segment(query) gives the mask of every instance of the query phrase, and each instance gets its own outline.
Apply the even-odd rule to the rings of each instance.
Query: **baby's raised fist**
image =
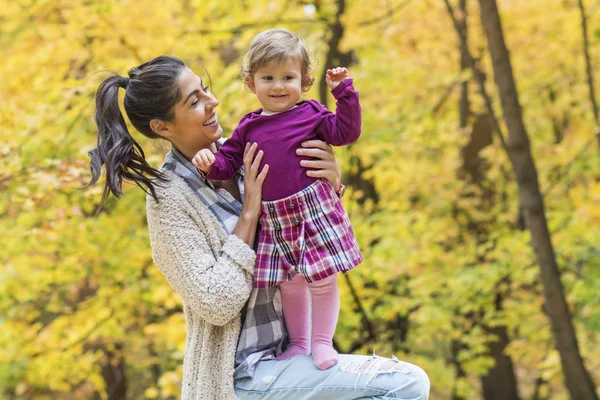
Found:
[[[192,160],[192,164],[198,169],[205,174],[209,173],[211,168],[214,163],[215,159],[213,152],[208,149],[202,149],[194,156]]]
[[[350,78],[349,71],[344,67],[339,67],[335,68],[326,70],[326,82],[332,91],[334,89],[344,80]]]

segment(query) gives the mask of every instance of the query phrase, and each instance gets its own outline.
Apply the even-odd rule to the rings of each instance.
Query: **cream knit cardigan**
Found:
[[[255,260],[255,254],[249,246],[235,235],[228,235],[214,216],[185,182],[170,171],[163,171],[170,180],[161,187],[156,187],[157,201],[147,195],[147,214],[153,259],[170,284],[182,298],[187,324],[187,335],[183,369],[182,400],[221,400],[236,399],[233,382],[234,362],[240,327],[240,313],[252,290],[252,282]]]

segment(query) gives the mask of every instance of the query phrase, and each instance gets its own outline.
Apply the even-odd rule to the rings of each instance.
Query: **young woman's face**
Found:
[[[170,125],[171,133],[170,141],[186,156],[193,155],[201,149],[208,147],[222,136],[223,131],[218,121],[215,109],[219,103],[202,80],[192,71],[187,67],[182,70],[179,80],[179,88],[181,95],[181,100],[175,105],[174,118]]]
[[[262,106],[264,112],[271,113],[275,113],[285,111],[295,106],[300,98],[302,91],[302,78],[300,61],[294,57],[290,57],[286,61],[270,63],[258,69],[254,74],[248,83],[248,87],[255,93]]]

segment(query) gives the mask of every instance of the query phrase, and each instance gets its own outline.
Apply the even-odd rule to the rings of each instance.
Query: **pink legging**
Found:
[[[332,346],[332,340],[336,325],[339,312],[339,295],[336,275],[308,284],[304,277],[297,273],[293,280],[289,280],[280,286],[282,297],[283,314],[290,337],[290,344],[287,350],[277,357],[277,360],[283,360],[298,355],[308,355],[311,351],[315,365],[322,370],[329,368],[337,363],[338,355]],[[309,291],[312,299],[312,336],[309,343],[310,324],[309,319],[310,308],[309,301]]]

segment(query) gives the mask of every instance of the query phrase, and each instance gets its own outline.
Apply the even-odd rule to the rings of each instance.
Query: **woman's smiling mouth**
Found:
[[[216,122],[217,122],[217,118],[215,113],[213,116],[203,123],[203,126],[207,126],[212,124]]]

